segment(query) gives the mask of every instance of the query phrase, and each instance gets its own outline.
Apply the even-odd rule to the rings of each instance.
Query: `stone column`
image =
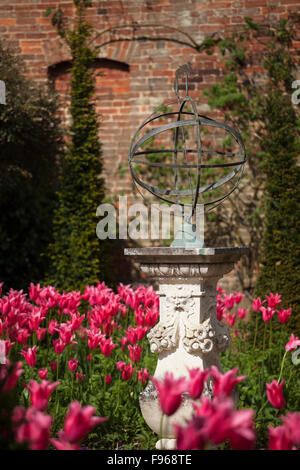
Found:
[[[197,368],[203,370],[213,365],[222,371],[219,354],[230,345],[230,335],[227,326],[216,319],[216,285],[220,278],[231,271],[241,255],[248,252],[248,248],[195,248],[191,249],[177,248],[154,248],[125,249],[125,255],[131,256],[135,261],[139,262],[141,271],[157,282],[159,287],[158,293],[160,298],[160,320],[150,331],[147,335],[150,343],[151,352],[158,353],[158,361],[154,376],[161,381],[167,371],[172,372],[176,378],[184,376],[189,377],[188,369]],[[161,414],[156,389],[150,380],[148,385],[140,395],[140,407],[145,420],[153,431],[160,435]],[[158,441],[156,448],[175,448],[175,436],[173,428],[174,423],[182,424],[191,416],[193,409],[188,397],[184,397],[182,405],[174,415],[164,419],[162,442]],[[211,397],[212,391],[211,382],[208,382],[203,394]]]

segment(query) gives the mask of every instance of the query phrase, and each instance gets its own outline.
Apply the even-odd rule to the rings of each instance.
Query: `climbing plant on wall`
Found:
[[[52,221],[55,197],[55,185],[57,173],[56,160],[62,150],[62,135],[59,120],[57,116],[58,102],[56,95],[46,87],[39,86],[26,77],[24,65],[13,49],[0,41],[0,76],[6,86],[6,104],[0,104],[0,263],[1,280],[4,284],[4,289],[11,288],[19,289],[27,287],[29,283],[43,281],[48,265],[47,248],[52,238]]]
[[[257,273],[260,272],[256,285],[256,294],[271,290],[281,292],[286,300],[286,305],[290,305],[299,310],[299,301],[295,287],[299,279],[299,212],[299,168],[296,164],[296,158],[299,152],[299,120],[298,111],[291,103],[292,83],[295,78],[296,60],[291,48],[295,34],[296,27],[299,23],[299,15],[294,14],[287,19],[274,24],[259,24],[246,17],[244,27],[225,37],[207,38],[201,49],[211,53],[220,53],[224,58],[224,79],[205,90],[212,107],[222,110],[227,118],[231,118],[242,133],[246,144],[248,163],[245,176],[239,190],[229,199],[227,209],[218,211],[215,216],[217,230],[231,238],[237,243],[250,245],[251,253],[249,258],[245,258],[239,268],[243,289],[251,294],[254,292]],[[251,66],[260,73],[249,72]],[[261,52],[257,53],[257,44]]]
[[[83,288],[86,283],[94,283],[100,280],[109,280],[109,266],[107,262],[107,253],[105,242],[100,242],[95,233],[97,223],[96,210],[104,196],[104,187],[102,177],[101,146],[98,135],[99,123],[93,102],[94,92],[94,81],[93,68],[95,53],[88,44],[91,32],[91,26],[85,18],[86,9],[90,6],[90,2],[86,0],[74,0],[75,10],[75,18],[73,28],[67,29],[66,20],[61,9],[47,13],[52,15],[52,22],[57,28],[58,33],[68,46],[72,57],[71,78],[71,122],[66,153],[61,162],[61,173],[59,181],[58,202],[53,223],[54,231],[54,241],[50,247],[52,264],[49,277],[59,287],[69,289]]]

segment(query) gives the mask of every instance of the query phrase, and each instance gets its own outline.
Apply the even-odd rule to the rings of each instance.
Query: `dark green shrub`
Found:
[[[296,61],[292,47],[296,29],[299,24],[299,15],[293,13],[288,20],[282,20],[273,24],[259,24],[246,17],[244,26],[225,37],[219,37],[202,46],[209,52],[215,45],[224,57],[225,78],[206,91],[211,105],[225,112],[226,117],[230,117],[242,133],[246,146],[248,161],[245,175],[239,188],[222,208],[213,215],[215,226],[215,238],[224,236],[224,240],[236,244],[245,244],[251,247],[250,257],[244,257],[237,269],[243,292],[248,292],[250,299],[253,294],[262,296],[267,292],[278,292],[284,299],[283,307],[292,307],[294,311],[293,322],[299,327],[299,306],[300,295],[297,286],[300,282],[299,257],[300,232],[299,223],[299,168],[296,161],[299,154],[299,126],[298,111],[291,102],[293,90],[292,83],[295,79]],[[249,74],[249,66],[254,66],[261,70],[261,75]],[[253,53],[253,44],[260,44],[260,54]]]
[[[52,22],[57,26],[58,32],[68,45],[72,57],[71,80],[71,111],[72,123],[69,130],[70,138],[65,156],[62,161],[58,195],[58,206],[55,212],[54,225],[54,242],[50,247],[52,264],[49,278],[59,287],[66,289],[77,289],[82,288],[88,283],[93,284],[100,279],[110,280],[109,271],[109,256],[107,252],[108,243],[99,242],[95,231],[98,220],[96,216],[96,209],[103,199],[104,191],[103,181],[100,176],[102,170],[101,155],[101,147],[98,137],[98,119],[93,102],[94,86],[93,66],[96,53],[87,45],[91,32],[91,26],[85,19],[85,10],[89,2],[76,1],[76,15],[74,28],[69,30],[63,27],[63,15],[60,9],[52,15]]]
[[[291,92],[295,65],[287,53],[290,46],[292,37],[290,31],[286,29],[286,23],[282,21],[282,39],[265,63],[265,67],[268,72],[268,93],[265,103],[265,134],[262,139],[261,147],[264,153],[264,164],[263,169],[266,175],[265,194],[265,226],[262,250],[260,271],[256,290],[258,294],[269,291],[280,293],[284,299],[283,306],[292,308],[294,312],[292,319],[294,328],[299,332],[300,324],[300,294],[299,289],[300,277],[300,169],[297,163],[300,148],[299,129],[299,122],[291,100]]]
[[[0,221],[0,277],[7,287],[23,288],[31,282],[36,282],[42,280],[48,265],[48,260],[45,253],[48,245],[51,240],[52,228],[53,205],[55,197],[56,163],[56,157],[60,151],[62,142],[59,127],[59,121],[56,115],[58,104],[56,98],[53,93],[34,84],[25,77],[22,63],[15,56],[12,50],[8,49],[0,41],[0,78],[6,83],[6,105],[0,105]]]

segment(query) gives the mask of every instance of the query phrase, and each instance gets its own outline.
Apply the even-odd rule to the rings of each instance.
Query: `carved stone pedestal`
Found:
[[[219,353],[227,348],[230,342],[230,336],[228,328],[216,319],[216,285],[220,278],[231,271],[241,255],[248,252],[248,248],[195,248],[191,249],[177,248],[156,248],[125,249],[125,255],[130,256],[140,264],[140,269],[159,284],[160,310],[160,320],[148,334],[151,351],[159,354],[154,377],[160,380],[164,378],[166,372],[172,372],[176,378],[184,376],[189,377],[188,369],[198,368],[202,370],[214,365],[221,370]],[[153,431],[160,435],[161,413],[156,390],[151,381],[140,395],[140,407],[145,420]],[[173,423],[185,425],[185,420],[191,416],[193,409],[188,397],[184,397],[182,404],[176,413],[163,421],[163,440],[157,442],[156,448],[174,449],[176,444]],[[211,385],[209,381],[203,395],[211,395]]]

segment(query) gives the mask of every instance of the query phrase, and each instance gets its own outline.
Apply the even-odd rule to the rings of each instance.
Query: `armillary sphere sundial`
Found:
[[[203,370],[214,365],[222,370],[219,354],[231,344],[228,327],[216,318],[216,285],[223,275],[230,272],[241,256],[249,251],[247,247],[205,247],[203,236],[198,237],[193,221],[199,207],[209,211],[223,202],[237,188],[243,173],[246,157],[243,141],[239,132],[228,125],[199,114],[194,101],[189,95],[189,76],[193,72],[189,63],[176,71],[174,85],[177,98],[175,105],[169,103],[160,108],[141,125],[132,140],[129,156],[129,162],[132,178],[138,188],[166,203],[188,208],[183,224],[170,247],[131,248],[125,250],[125,255],[130,256],[139,263],[141,271],[157,282],[160,301],[160,320],[148,333],[151,351],[159,355],[154,377],[159,380],[163,379],[167,371],[173,373],[175,377],[189,376],[188,369],[199,368]],[[189,396],[185,396],[177,412],[165,420],[162,438],[156,444],[157,448],[173,449],[176,445],[174,423],[185,425],[185,420],[191,416],[193,409]],[[141,411],[147,423],[156,433],[160,434],[161,413],[156,389],[151,381],[140,395]],[[179,78],[183,73],[185,81],[185,94],[181,98],[179,92]],[[212,383],[208,382],[203,394],[212,396]]]
[[[161,106],[149,117],[140,126],[132,139],[129,156],[129,164],[132,177],[136,186],[143,189],[165,203],[176,204],[189,209],[185,218],[185,222],[179,237],[175,239],[171,246],[178,247],[204,247],[204,240],[198,238],[193,226],[192,221],[198,206],[205,212],[212,210],[226,200],[238,186],[242,176],[246,159],[245,147],[240,133],[225,123],[218,122],[204,115],[198,114],[196,104],[189,94],[189,75],[193,72],[190,64],[186,64],[176,71],[174,86],[177,101]],[[145,181],[140,174],[145,168],[158,173],[158,185]],[[179,93],[179,78],[182,73],[185,77],[185,93],[181,99]],[[235,145],[235,149],[227,151],[222,148],[224,138]],[[158,141],[158,146],[153,146],[154,138]],[[177,104],[177,110],[173,109],[173,104]],[[222,142],[216,143],[217,138]]]

